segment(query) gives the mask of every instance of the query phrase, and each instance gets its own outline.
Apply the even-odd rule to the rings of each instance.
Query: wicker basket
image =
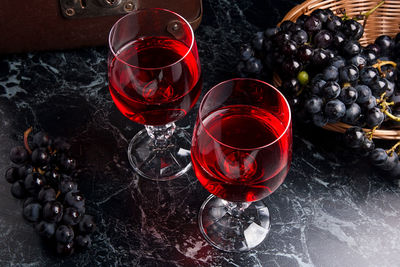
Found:
[[[369,16],[365,26],[363,36],[360,40],[360,43],[364,46],[372,42],[380,35],[384,34],[393,37],[400,31],[400,0],[386,0],[385,3]],[[324,1],[314,0],[308,0],[290,10],[282,20],[282,21],[289,20],[295,22],[297,18],[303,14],[308,15],[316,9],[324,9],[328,8],[335,12],[338,9],[344,8],[348,17],[353,17],[362,13],[370,10],[381,2],[381,0],[355,0],[351,1],[339,0],[328,0]],[[373,138],[394,140],[392,139],[400,140],[400,130],[386,130],[376,130],[373,135]],[[324,126],[325,129],[342,133],[351,126],[341,122],[331,124]],[[274,74],[273,81],[275,85],[281,85],[281,81],[278,75]],[[363,21],[358,21],[362,24],[363,24]],[[370,129],[364,129],[367,131]]]

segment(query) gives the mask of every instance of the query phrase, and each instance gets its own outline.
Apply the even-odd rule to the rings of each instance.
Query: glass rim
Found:
[[[269,147],[279,141],[288,131],[290,127],[292,120],[291,108],[287,100],[281,92],[275,87],[266,82],[257,79],[249,78],[233,78],[219,83],[211,88],[203,97],[199,107],[198,114],[198,118],[202,127],[211,138],[220,144],[226,147],[237,150],[248,151],[263,149]],[[231,146],[222,142],[216,138],[208,131],[204,125],[201,115],[202,110],[205,103],[211,92],[215,90],[219,87],[227,83],[228,83],[240,80],[243,81],[251,81],[261,83],[268,86],[276,92],[285,102],[288,109],[289,115],[287,123],[284,130],[279,137],[278,137],[273,141],[262,146],[251,148],[243,148]]]
[[[195,38],[193,29],[190,24],[184,17],[177,13],[173,11],[167,9],[161,8],[145,8],[141,9],[135,10],[125,15],[119,19],[115,22],[110,30],[108,37],[108,44],[109,50],[117,60],[130,67],[145,70],[153,70],[162,69],[166,68],[171,67],[177,64],[187,57],[192,50],[195,42]],[[128,63],[120,58],[114,50],[111,44],[112,40],[111,41],[111,36],[115,31],[116,25],[117,25],[123,20],[130,16],[135,15],[141,12],[147,12],[156,11],[154,10],[162,11],[173,14],[182,20],[189,27],[191,35],[191,42],[190,46],[185,54],[178,60],[170,64],[164,66],[158,67],[142,67],[133,65]]]

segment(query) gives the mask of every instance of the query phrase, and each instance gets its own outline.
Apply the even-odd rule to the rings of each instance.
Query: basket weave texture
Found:
[[[370,43],[373,43],[377,37],[384,34],[393,37],[400,31],[400,0],[386,0],[385,3],[369,16],[365,25],[364,33],[361,39],[359,40],[361,45],[365,46]],[[282,20],[282,21],[289,20],[295,22],[297,18],[304,14],[308,15],[316,9],[330,9],[334,12],[339,9],[345,9],[347,16],[354,17],[370,10],[379,4],[382,0],[360,0],[356,1],[334,0],[328,0],[324,1],[316,0],[308,0],[290,10]],[[394,140],[392,139],[400,140],[400,130],[388,130],[382,129],[374,131],[373,138]],[[325,129],[342,133],[351,126],[341,122],[325,125]],[[280,77],[275,74],[273,78],[274,85],[281,85]],[[363,25],[364,21],[358,21]],[[369,131],[369,129],[364,129],[365,131]]]

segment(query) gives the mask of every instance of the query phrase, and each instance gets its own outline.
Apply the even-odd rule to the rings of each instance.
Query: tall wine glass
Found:
[[[201,102],[193,135],[191,156],[195,173],[202,186],[212,194],[201,206],[199,217],[200,230],[208,242],[216,248],[226,251],[247,251],[259,245],[265,238],[270,228],[269,210],[261,200],[275,191],[283,182],[287,174],[291,162],[292,144],[291,114],[288,102],[280,92],[272,86],[264,82],[252,79],[233,79],[221,83],[212,88],[205,96]]]
[[[123,17],[114,24],[109,35],[109,49],[108,68],[109,88],[113,101],[122,114],[134,122],[146,125],[145,129],[136,134],[130,142],[128,150],[128,157],[131,165],[143,177],[154,180],[171,180],[185,173],[191,166],[190,156],[191,138],[187,132],[175,126],[175,122],[185,116],[198,100],[201,91],[202,83],[199,57],[193,31],[189,23],[181,16],[169,10],[154,8],[134,11]]]

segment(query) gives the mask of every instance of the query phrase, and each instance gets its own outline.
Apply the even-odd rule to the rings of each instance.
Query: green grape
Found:
[[[308,84],[309,82],[309,76],[307,72],[306,71],[302,71],[298,73],[297,78],[299,81],[302,86],[303,84],[303,86]]]

